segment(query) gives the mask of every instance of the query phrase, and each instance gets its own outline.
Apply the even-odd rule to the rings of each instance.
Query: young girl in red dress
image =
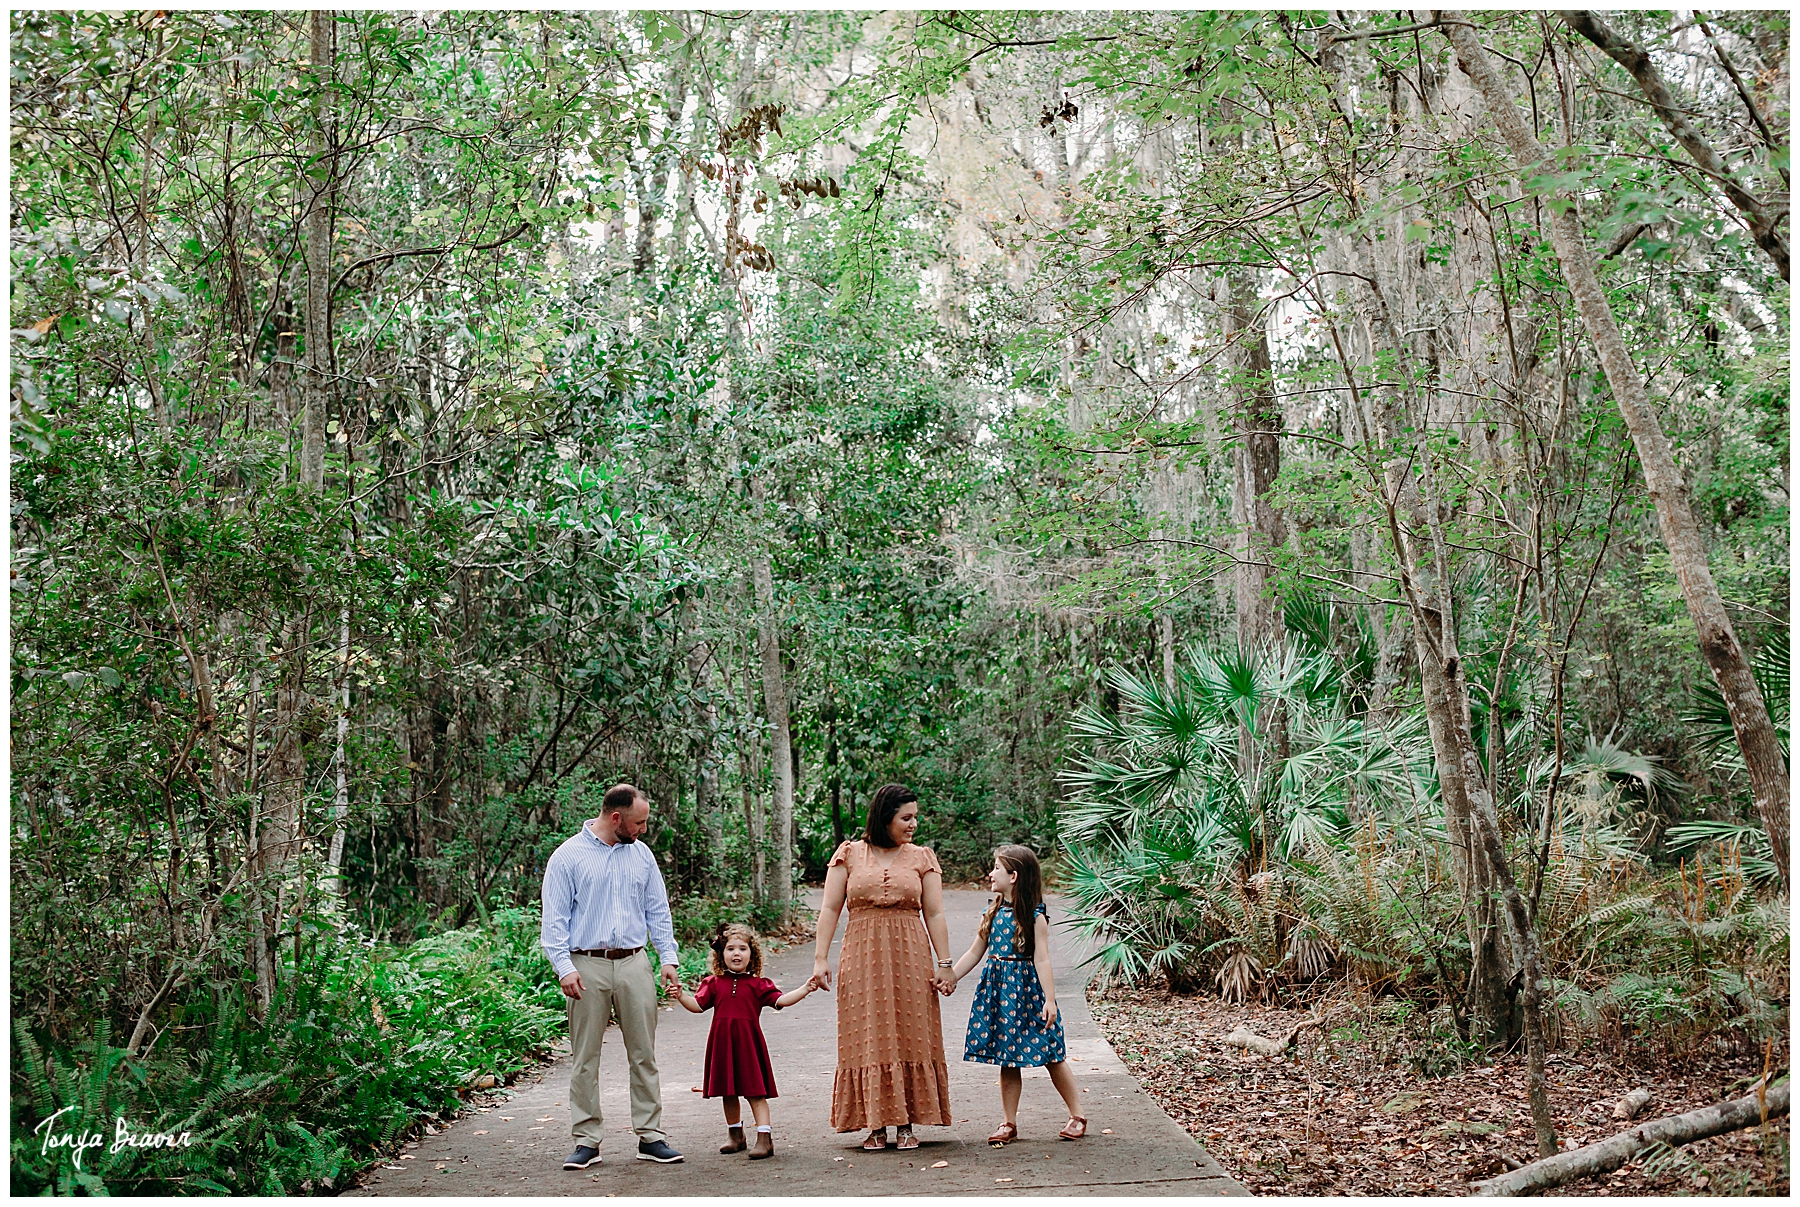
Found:
[[[815,986],[811,980],[785,994],[773,982],[761,976],[762,956],[757,935],[746,925],[721,923],[711,943],[710,973],[692,995],[683,988],[678,999],[692,1013],[715,1010],[705,1053],[703,1097],[722,1097],[729,1138],[719,1151],[726,1153],[742,1152],[747,1146],[741,1122],[739,1096],[748,1097],[758,1133],[748,1155],[752,1161],[774,1155],[768,1099],[778,1096],[767,1047],[758,1018],[764,1005],[782,1009],[807,997]]]

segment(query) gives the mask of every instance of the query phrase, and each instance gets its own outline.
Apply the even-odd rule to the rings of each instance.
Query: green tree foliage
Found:
[[[1473,1043],[1472,973],[1514,993],[1506,925],[1456,811],[1486,799],[1541,943],[1553,1021],[1605,1035],[1768,1031],[1787,963],[1774,870],[1727,711],[1711,682],[1627,432],[1545,232],[1552,207],[1572,206],[1684,476],[1720,591],[1786,742],[1788,287],[1772,255],[1787,221],[1752,236],[1736,194],[1786,195],[1786,25],[1768,14],[1618,14],[1734,179],[1701,168],[1639,100],[1634,76],[1552,14],[1477,16],[1551,157],[1521,181],[1438,25],[1388,13],[546,12],[31,12],[12,17],[12,816],[15,1189],[274,1192],[324,1187],[453,1097],[467,1073],[514,1068],[549,1034],[529,912],[547,855],[620,779],[645,787],[684,938],[729,916],[776,922],[775,859],[815,876],[881,782],[908,780],[950,877],[979,873],[998,842],[1029,841],[1078,897],[1111,971],[1241,996],[1353,984],[1406,996]],[[257,1156],[221,1166],[46,1164],[18,1139],[68,1103],[212,1129]],[[775,834],[769,672],[787,698],[795,825]],[[1444,753],[1465,731],[1474,759],[1454,792]],[[1240,610],[1276,635],[1246,643]]]

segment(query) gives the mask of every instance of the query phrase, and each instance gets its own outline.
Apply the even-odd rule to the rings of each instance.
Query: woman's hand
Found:
[[[1042,1011],[1042,1020],[1045,1027],[1051,1026],[1056,1022],[1059,1012],[1058,1006],[1054,998],[1047,996]]]
[[[848,871],[845,865],[840,862],[828,867],[824,896],[818,916],[812,982],[819,988],[830,992],[831,976],[828,961],[831,946],[845,901]]]
[[[933,977],[933,985],[941,995],[948,997],[954,992],[958,981],[950,968],[936,968]]]

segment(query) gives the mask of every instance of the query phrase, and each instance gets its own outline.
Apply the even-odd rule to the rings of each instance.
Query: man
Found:
[[[573,1066],[569,1095],[575,1148],[562,1167],[573,1171],[599,1164],[603,1125],[599,1097],[599,1062],[609,1015],[616,1006],[630,1071],[629,1100],[639,1159],[667,1163],[684,1160],[668,1143],[660,1125],[662,1106],[654,1048],[658,1005],[645,945],[648,937],[660,957],[662,981],[670,992],[678,990],[677,951],[666,889],[654,855],[639,839],[648,828],[649,801],[631,784],[618,784],[605,793],[600,814],[557,848],[546,865],[542,891],[541,944],[557,973],[567,1001]]]

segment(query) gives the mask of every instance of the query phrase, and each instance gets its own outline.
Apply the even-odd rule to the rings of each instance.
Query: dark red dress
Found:
[[[766,1042],[758,1021],[762,1007],[775,1004],[782,990],[767,978],[729,974],[705,978],[694,996],[699,1005],[714,1010],[705,1056],[703,1097],[744,1096],[754,1098],[773,1098],[778,1095]]]

